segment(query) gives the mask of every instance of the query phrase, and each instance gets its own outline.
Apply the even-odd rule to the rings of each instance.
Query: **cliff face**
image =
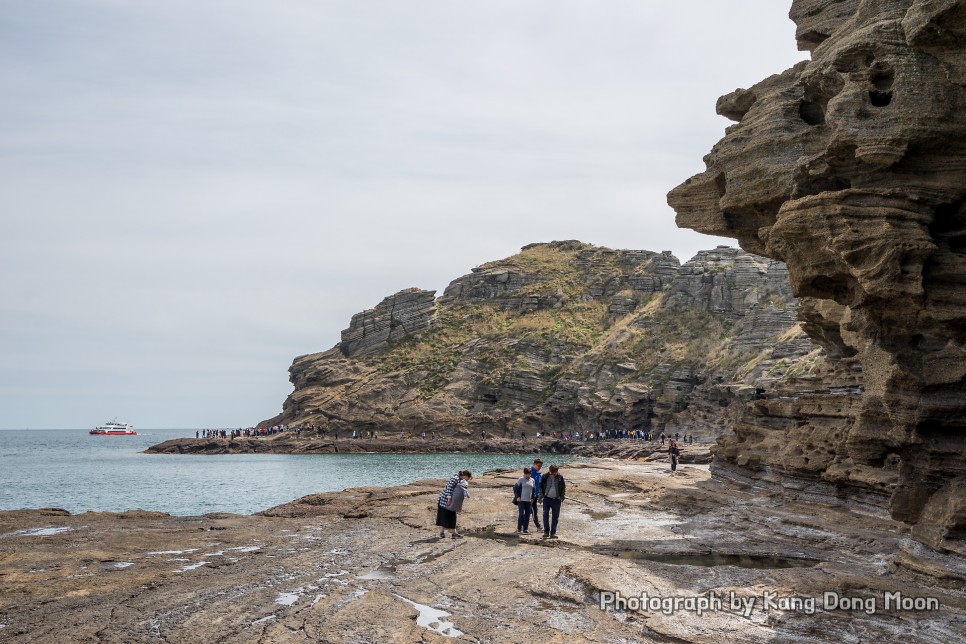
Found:
[[[719,449],[720,469],[761,479],[822,481],[844,494],[888,494],[892,517],[914,524],[913,535],[930,545],[966,553],[966,293],[966,51],[966,3],[954,0],[798,0],[791,5],[800,49],[811,51],[811,60],[718,100],[717,112],[737,122],[706,158],[707,170],[668,194],[681,226],[738,239],[743,249],[786,262],[794,295],[804,298],[801,313],[804,331],[826,350],[830,386],[797,400],[759,400]]]
[[[269,422],[312,423],[331,431],[435,432],[519,436],[519,432],[592,431],[603,429],[652,429],[714,437],[739,416],[746,403],[791,376],[808,377],[821,364],[821,352],[800,331],[784,265],[728,247],[703,252],[682,266],[670,253],[606,249],[571,241],[530,245],[511,258],[486,264],[453,281],[437,300],[430,291],[410,289],[388,297],[375,308],[355,315],[338,345],[331,350],[297,358],[289,371],[295,390],[284,403],[282,415]]]

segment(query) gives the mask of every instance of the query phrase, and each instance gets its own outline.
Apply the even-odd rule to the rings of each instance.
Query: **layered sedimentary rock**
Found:
[[[893,517],[915,525],[913,534],[930,545],[966,553],[966,275],[966,51],[966,3],[954,0],[800,0],[791,5],[800,49],[811,51],[811,60],[718,100],[718,112],[736,122],[706,158],[707,170],[676,188],[668,197],[682,227],[738,239],[743,249],[786,262],[794,294],[807,300],[802,307],[803,329],[828,352],[828,372],[837,385],[795,401],[762,400],[723,443],[718,456],[752,475],[818,479],[845,493],[887,494]]]
[[[339,346],[342,353],[347,357],[365,354],[390,343],[396,342],[430,328],[435,320],[434,292],[412,288],[404,290],[386,298],[374,308],[354,315],[350,322],[349,328],[342,332],[342,340]]]
[[[812,375],[821,353],[800,330],[784,264],[727,247],[701,252],[682,266],[673,254],[634,250],[614,250],[570,241],[529,245],[512,258],[488,263],[453,281],[434,302],[431,292],[411,289],[386,298],[378,307],[354,316],[339,345],[328,351],[296,358],[289,372],[295,388],[272,423],[308,424],[334,432],[366,431],[416,433],[431,431],[447,435],[517,437],[536,433],[638,429],[690,433],[709,440],[728,428],[746,404],[788,377]]]

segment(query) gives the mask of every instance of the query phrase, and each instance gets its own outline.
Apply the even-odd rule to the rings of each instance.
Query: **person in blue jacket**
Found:
[[[538,501],[541,493],[540,490],[542,474],[540,470],[541,470],[543,463],[540,458],[536,458],[530,470],[532,480],[533,478],[536,493],[533,499],[533,519],[535,527],[540,531],[541,527],[538,517],[539,511]]]

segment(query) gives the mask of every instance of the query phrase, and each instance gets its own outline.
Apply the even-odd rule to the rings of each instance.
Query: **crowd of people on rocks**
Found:
[[[232,429],[206,429],[196,431],[195,439],[237,438],[242,437],[262,437],[277,434],[287,430],[286,425],[282,424],[269,427],[255,427]],[[299,432],[298,428],[290,428],[298,434]]]
[[[288,426],[284,423],[271,426],[263,427],[254,427],[231,429],[205,429],[196,431],[195,439],[240,438],[265,437],[287,432],[294,433],[298,438],[304,432],[310,432],[322,437],[327,436],[324,428],[311,425],[300,425]]]
[[[663,431],[658,434],[652,430],[605,429],[590,432],[535,432],[534,438],[542,439],[551,438],[556,440],[581,442],[618,440],[639,441],[659,441],[662,448],[668,440],[673,440],[681,444],[694,444],[694,434],[686,434],[682,437],[679,431],[670,436]],[[325,427],[312,424],[300,424],[289,426],[285,424],[277,424],[272,426],[231,429],[206,429],[196,431],[195,439],[259,438],[289,432],[300,438],[303,433],[325,438],[331,433]],[[377,430],[353,430],[349,432],[343,432],[343,437],[353,440],[371,440],[380,438]],[[418,436],[423,440],[436,440],[438,434],[434,431],[422,431]],[[528,437],[527,431],[520,431],[520,441],[526,441]],[[337,440],[341,437],[339,431],[332,431],[332,437]],[[407,437],[407,432],[400,431],[398,437],[402,439]],[[485,431],[481,431],[480,440],[485,441],[487,436]],[[503,437],[507,437],[506,430]]]
[[[659,440],[662,447],[671,436],[662,431],[658,434],[652,430],[608,429],[591,432],[539,432],[535,433],[534,438],[552,438],[567,441],[587,442],[592,441],[617,440],[652,441]],[[693,444],[694,440],[693,434],[687,434],[682,437],[679,431],[672,435],[674,440],[683,442],[683,444]],[[525,440],[529,437],[525,431],[521,431],[520,436],[521,440]]]

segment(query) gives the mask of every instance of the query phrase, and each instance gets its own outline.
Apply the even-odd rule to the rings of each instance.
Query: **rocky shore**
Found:
[[[672,477],[663,463],[599,460],[563,468],[568,485],[557,541],[515,535],[515,509],[508,498],[517,471],[476,476],[459,524],[466,538],[439,540],[432,526],[441,479],[390,488],[362,488],[309,496],[254,516],[218,514],[182,517],[146,512],[69,514],[58,509],[0,512],[0,641],[326,642],[555,641],[582,642],[857,641],[953,642],[966,638],[966,568],[960,558],[936,553],[910,539],[909,529],[874,507],[810,498],[807,493],[764,496],[742,485],[710,477],[706,466],[685,465]],[[669,602],[681,597],[676,611],[654,604],[600,607],[610,594]],[[721,599],[698,614],[694,598]]]
[[[172,439],[148,448],[144,453],[161,454],[227,454],[260,453],[310,454],[355,453],[391,453],[424,454],[431,453],[564,454],[587,457],[605,457],[657,461],[667,461],[667,445],[661,446],[659,441],[617,440],[585,441],[567,441],[549,437],[531,438],[527,440],[499,438],[476,439],[449,436],[425,439],[408,437],[401,438],[384,435],[380,438],[340,439],[310,435],[297,436],[291,431],[263,437],[213,438],[182,438]],[[711,462],[711,443],[704,442],[682,446],[681,462],[706,464]]]

